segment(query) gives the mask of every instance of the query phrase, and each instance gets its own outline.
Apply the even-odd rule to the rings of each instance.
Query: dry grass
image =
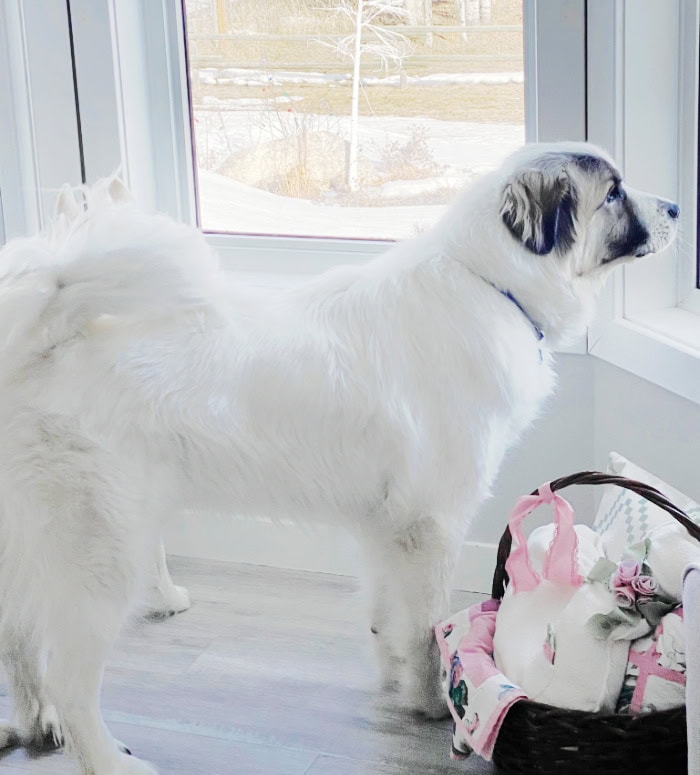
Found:
[[[360,105],[360,115],[419,117],[429,117],[447,121],[465,121],[507,123],[521,123],[524,112],[524,99],[523,84],[511,84],[497,85],[480,84],[466,85],[442,85],[420,86],[405,88],[375,86],[364,90]],[[314,85],[260,86],[235,86],[220,85],[199,87],[199,95],[213,95],[220,99],[236,99],[249,98],[270,99],[277,96],[302,97],[294,103],[293,111],[332,116],[342,116],[350,114],[350,85],[326,89]]]
[[[281,68],[347,73],[351,65],[338,59],[334,53],[311,39],[275,40],[248,40],[240,33],[255,33],[320,36],[348,32],[339,16],[321,9],[333,4],[331,0],[236,0],[226,3],[228,30],[238,33],[234,39],[190,42],[190,54],[193,61],[216,63],[218,67],[243,67],[273,72]],[[436,119],[520,123],[524,113],[523,84],[495,84],[410,86],[404,87],[371,86],[365,89],[360,109],[363,115],[428,116]],[[518,71],[523,66],[517,61],[502,60],[482,61],[460,61],[459,57],[466,55],[517,57],[522,61],[522,34],[514,31],[479,32],[467,28],[467,40],[462,40],[460,34],[435,32],[431,46],[426,45],[424,36],[412,36],[416,53],[404,62],[404,71],[409,76],[437,73]],[[193,85],[193,100],[196,107],[205,95],[221,99],[289,97],[302,97],[294,103],[294,111],[330,115],[347,115],[350,109],[350,85],[332,87],[307,85],[261,86]],[[188,31],[190,35],[217,33],[216,0],[205,3],[188,1]],[[522,24],[522,0],[493,0],[493,25]],[[433,4],[433,25],[455,25],[454,0],[439,0]],[[364,62],[363,75],[380,75],[376,62]]]

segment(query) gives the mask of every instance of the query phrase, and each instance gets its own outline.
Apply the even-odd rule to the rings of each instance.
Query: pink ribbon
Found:
[[[506,563],[506,568],[514,594],[521,591],[534,591],[542,579],[532,566],[527,549],[527,542],[522,531],[522,522],[534,509],[543,504],[553,504],[555,520],[555,531],[552,543],[545,557],[543,569],[543,577],[555,583],[578,588],[585,581],[578,571],[577,560],[578,540],[574,527],[574,516],[573,509],[567,501],[552,491],[549,482],[539,486],[537,495],[528,495],[520,497],[517,501],[509,519],[509,526],[515,545]]]

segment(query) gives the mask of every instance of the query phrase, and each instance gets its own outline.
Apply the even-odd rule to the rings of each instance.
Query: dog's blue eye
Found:
[[[609,191],[606,197],[606,203],[612,203],[616,201],[625,199],[625,193],[617,183]]]

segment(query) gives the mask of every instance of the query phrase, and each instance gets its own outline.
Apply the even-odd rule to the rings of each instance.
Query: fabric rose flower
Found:
[[[621,608],[634,608],[636,600],[636,593],[628,586],[622,586],[615,589],[615,598],[617,606]]]
[[[614,591],[621,588],[631,586],[633,581],[640,575],[641,567],[639,562],[627,559],[620,562],[612,578],[612,584]]]
[[[642,596],[649,597],[657,593],[658,589],[658,583],[654,577],[646,575],[641,575],[631,581],[631,588],[638,594]]]

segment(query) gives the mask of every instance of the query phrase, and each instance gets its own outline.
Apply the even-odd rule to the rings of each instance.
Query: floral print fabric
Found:
[[[452,751],[452,758],[465,758],[472,750],[487,760],[491,759],[499,730],[508,709],[517,701],[527,696],[496,669],[493,659],[493,638],[499,601],[489,600],[459,612],[434,628],[442,659],[447,672],[448,688],[448,705],[454,720],[454,729]]]

